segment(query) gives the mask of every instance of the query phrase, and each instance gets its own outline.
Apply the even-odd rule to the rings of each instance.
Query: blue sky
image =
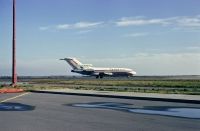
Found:
[[[196,0],[105,0],[16,0],[17,22],[17,63],[18,75],[71,75],[69,66],[64,62],[57,59],[70,56],[79,58],[82,63],[91,63],[95,66],[108,67],[125,67],[134,69],[140,75],[200,75],[200,17],[200,1]],[[11,75],[11,61],[12,29],[12,0],[0,0],[0,72],[0,76],[5,75]]]

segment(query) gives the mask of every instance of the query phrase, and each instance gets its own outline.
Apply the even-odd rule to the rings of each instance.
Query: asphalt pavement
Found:
[[[22,131],[67,131],[65,130],[73,131],[77,130],[82,131],[113,131],[123,131],[127,130],[142,131],[161,131],[199,131],[200,127],[200,118],[199,114],[200,106],[199,104],[182,103],[157,101],[141,100],[127,99],[84,96],[71,95],[67,95],[39,93],[20,93],[18,94],[0,94],[0,130],[5,131],[13,131],[17,130]]]
[[[43,93],[60,94],[74,95],[87,96],[92,96],[105,97],[118,98],[131,99],[146,100],[163,101],[174,102],[191,103],[200,104],[200,95],[194,95],[176,94],[167,94],[153,93],[149,93],[131,92],[125,92],[109,91],[105,91],[87,90],[83,90],[64,88],[66,89],[57,89],[39,90],[32,90],[32,92]]]

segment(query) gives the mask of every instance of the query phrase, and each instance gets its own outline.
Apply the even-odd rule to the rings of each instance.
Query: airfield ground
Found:
[[[6,131],[12,130],[29,131],[53,131],[58,130],[62,131],[67,130],[81,130],[85,131],[100,130],[116,130],[149,130],[160,131],[158,130],[167,131],[171,130],[178,131],[199,131],[200,127],[200,104],[181,101],[162,101],[153,100],[148,98],[144,99],[125,99],[122,97],[101,97],[97,95],[79,95],[67,93],[23,92],[25,93],[0,94],[0,129]],[[109,78],[105,79],[83,78],[67,78],[27,78],[19,79],[20,81],[18,87],[28,90],[60,90],[73,90],[82,92],[100,92],[104,94],[111,92],[122,93],[141,92],[146,93],[151,92],[149,95],[153,92],[162,93],[166,94],[158,94],[159,96],[170,95],[169,93],[177,93],[176,99],[179,94],[196,94],[194,95],[186,95],[184,98],[190,97],[199,99],[200,79],[178,78],[152,78],[139,78],[135,77],[130,79],[118,78],[113,79]],[[6,79],[0,79],[2,88],[6,82],[9,83]]]
[[[59,78],[53,77],[49,77],[43,78],[45,77],[37,78],[23,78],[19,79],[21,84],[18,86],[26,90],[57,89],[64,89],[68,88],[69,89],[88,90],[105,91],[126,92],[132,92],[151,93],[172,94],[183,94],[196,95],[200,95],[200,77],[198,76],[181,76],[183,77],[177,76],[173,76],[169,77],[165,76],[166,77],[144,77],[122,78],[112,78],[96,79],[92,77],[57,77]]]
[[[111,131],[132,130],[138,130],[167,131],[171,130],[176,131],[199,131],[200,127],[200,104],[169,102],[142,100],[112,98],[94,97],[87,96],[65,95],[54,94],[36,93],[21,93],[19,94],[0,94],[0,124],[0,129],[4,131],[18,130],[23,131],[53,131],[57,130],[61,131],[72,130],[90,131],[97,130]]]

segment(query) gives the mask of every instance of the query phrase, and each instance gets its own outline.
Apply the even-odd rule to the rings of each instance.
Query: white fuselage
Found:
[[[136,74],[136,72],[131,69],[125,68],[108,68],[94,67],[90,64],[83,64],[79,62],[76,58],[65,58],[60,60],[66,60],[73,69],[74,70],[70,70],[73,72],[78,73],[85,75],[97,76],[95,77],[98,78],[98,77],[103,78],[103,76],[132,76]]]

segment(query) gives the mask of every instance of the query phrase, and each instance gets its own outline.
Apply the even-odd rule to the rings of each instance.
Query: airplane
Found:
[[[92,76],[96,76],[97,80],[99,78],[103,78],[105,76],[124,76],[128,77],[132,76],[136,74],[136,72],[131,69],[125,68],[107,68],[95,67],[94,68],[92,64],[83,64],[75,58],[66,58],[62,59],[59,60],[65,60],[73,69],[72,68],[71,72],[78,73],[84,75]]]

